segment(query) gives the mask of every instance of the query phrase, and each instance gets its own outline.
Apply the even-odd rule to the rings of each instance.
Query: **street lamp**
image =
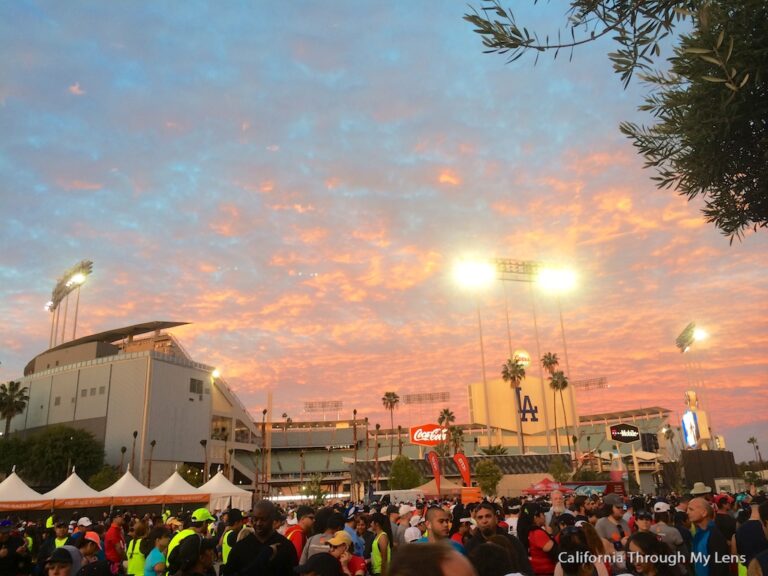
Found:
[[[476,290],[488,286],[496,279],[496,269],[492,263],[485,261],[477,261],[463,260],[456,263],[453,270],[453,278],[463,288]],[[477,314],[482,373],[482,379],[487,440],[489,449],[492,444],[492,440],[490,420],[489,399],[483,338],[482,321],[479,303],[479,299],[475,299]]]

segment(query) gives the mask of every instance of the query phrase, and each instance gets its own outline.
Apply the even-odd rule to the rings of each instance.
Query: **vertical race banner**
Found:
[[[453,459],[461,475],[465,485],[467,487],[471,486],[471,481],[470,468],[468,459],[464,453],[457,453],[453,455]]]
[[[438,456],[435,451],[429,451],[426,455],[426,461],[430,464],[433,474],[437,491],[437,495],[440,496],[440,468]]]

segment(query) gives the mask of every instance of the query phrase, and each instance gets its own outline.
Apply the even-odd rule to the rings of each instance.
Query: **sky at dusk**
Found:
[[[605,376],[611,388],[577,395],[582,414],[659,405],[681,414],[684,391],[692,379],[703,382],[702,398],[715,432],[723,434],[739,460],[752,457],[751,434],[768,448],[768,309],[767,233],[750,234],[732,245],[699,215],[702,204],[658,189],[618,126],[622,120],[650,121],[635,111],[645,88],[636,81],[625,91],[606,56],[611,43],[582,47],[573,56],[523,58],[509,65],[503,56],[484,54],[480,38],[463,19],[466,1],[406,2],[5,2],[0,5],[0,240],[0,381],[21,377],[25,363],[47,348],[51,316],[42,309],[60,273],[84,258],[94,260],[94,272],[80,295],[79,336],[151,320],[190,321],[174,332],[194,359],[217,367],[253,414],[260,413],[272,389],[275,412],[300,421],[305,400],[343,400],[345,418],[355,409],[373,422],[389,423],[380,399],[384,392],[448,391],[460,424],[468,420],[466,386],[481,377],[476,303],[482,318],[487,371],[495,379],[508,355],[505,307],[508,301],[513,346],[536,354],[529,284],[497,282],[477,294],[458,287],[450,272],[461,257],[510,258],[570,266],[578,275],[577,289],[561,298],[572,380]],[[520,24],[555,34],[566,3],[515,2]],[[536,294],[542,350],[563,354],[557,303],[550,294]],[[685,357],[675,347],[675,337],[693,320],[711,335]],[[412,424],[405,406],[396,415],[396,423]]]

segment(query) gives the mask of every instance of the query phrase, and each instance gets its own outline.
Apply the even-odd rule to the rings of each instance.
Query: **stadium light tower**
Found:
[[[67,315],[69,296],[73,291],[77,291],[73,325],[72,339],[76,339],[76,332],[79,304],[80,288],[92,271],[94,262],[87,260],[83,260],[66,271],[58,280],[52,292],[51,298],[45,306],[45,310],[51,312],[52,316],[51,332],[49,342],[49,348],[55,347],[58,342],[58,331],[60,316],[60,304],[64,301],[64,315],[61,334],[61,343],[65,341]]]

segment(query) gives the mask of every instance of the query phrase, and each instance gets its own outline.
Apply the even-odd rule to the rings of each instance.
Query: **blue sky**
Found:
[[[660,405],[679,412],[690,372],[674,345],[675,336],[693,319],[712,333],[698,353],[714,426],[747,457],[746,436],[768,433],[765,416],[743,408],[767,401],[766,234],[749,235],[732,246],[699,216],[700,205],[656,188],[617,124],[635,118],[643,89],[637,82],[624,91],[607,58],[608,41],[578,50],[572,58],[523,58],[512,64],[484,52],[479,38],[463,20],[465,2],[331,2],[273,3],[13,2],[0,5],[0,165],[3,250],[0,254],[0,379],[17,378],[27,361],[47,347],[50,318],[42,309],[59,274],[82,258],[94,260],[94,274],[82,293],[79,334],[155,319],[190,321],[176,333],[195,358],[218,366],[255,414],[264,406],[266,389],[275,391],[275,410],[301,418],[302,401],[332,398],[384,422],[379,397],[386,391],[447,390],[459,415],[466,414],[465,385],[480,378],[474,298],[451,283],[450,267],[463,255],[502,257],[567,264],[579,273],[578,289],[562,300],[573,379],[607,376],[611,392],[578,397],[583,412]],[[477,296],[486,328],[487,368],[493,376],[506,358],[505,292],[500,284]],[[509,287],[514,346],[534,349],[528,293],[519,285]],[[553,32],[562,20],[561,5],[520,5],[520,23]],[[561,353],[555,301],[541,295],[542,348]]]

